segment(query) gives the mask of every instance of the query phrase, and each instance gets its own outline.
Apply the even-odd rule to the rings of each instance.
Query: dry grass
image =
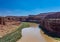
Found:
[[[14,24],[19,22],[6,22],[6,25],[0,25],[0,38],[1,38],[5,35],[12,32],[19,27],[20,23],[19,25],[16,25]]]
[[[29,23],[30,27],[38,27],[38,24],[34,23]]]
[[[0,37],[0,42],[15,42],[22,37],[21,32],[22,29],[30,26],[29,25],[29,24],[24,22],[22,23],[21,23],[19,27],[14,31],[6,35],[1,38]]]

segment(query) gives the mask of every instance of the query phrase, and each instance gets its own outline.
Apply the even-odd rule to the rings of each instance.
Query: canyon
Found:
[[[25,16],[7,16],[3,17],[2,15],[2,17],[0,16],[0,27],[3,27],[1,25],[3,25],[4,26],[9,24],[9,25],[13,24],[14,25],[18,25],[22,22],[34,22],[40,24],[41,29],[45,32],[45,34],[47,30],[48,34],[50,34],[53,36],[54,36],[54,35],[58,36],[60,37],[60,12],[50,12],[48,13],[41,13],[37,15],[33,15]],[[53,34],[55,34],[53,35],[52,34]],[[44,30],[45,30],[45,31],[44,31]]]

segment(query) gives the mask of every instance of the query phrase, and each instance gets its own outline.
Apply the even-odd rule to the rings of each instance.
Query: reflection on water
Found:
[[[40,33],[40,29],[38,27],[34,28],[36,27],[28,27],[30,28],[26,28],[22,29],[22,37],[20,41],[18,42],[45,42],[45,41]]]

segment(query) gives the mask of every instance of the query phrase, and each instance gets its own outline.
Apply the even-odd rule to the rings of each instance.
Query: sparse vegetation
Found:
[[[55,38],[55,39],[60,41],[60,38]]]
[[[20,27],[13,32],[4,36],[5,37],[0,38],[0,42],[15,42],[22,37],[21,32],[22,29],[26,27],[29,27],[29,23],[23,22]]]

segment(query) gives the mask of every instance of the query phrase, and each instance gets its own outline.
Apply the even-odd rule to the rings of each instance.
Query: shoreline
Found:
[[[44,34],[44,32],[42,30],[40,31],[42,36],[43,36],[46,41],[47,42],[60,42],[60,41],[48,36],[49,35]]]

